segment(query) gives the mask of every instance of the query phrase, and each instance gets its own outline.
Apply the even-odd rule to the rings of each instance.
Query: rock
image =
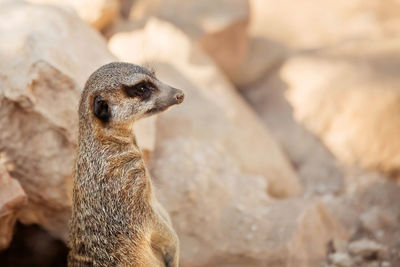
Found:
[[[331,241],[327,244],[328,246],[328,252],[331,254],[336,253],[340,253],[342,254],[347,252],[347,242],[346,240],[338,239],[332,239],[334,240],[329,240]]]
[[[191,163],[181,163],[180,155],[175,155],[177,150],[171,143],[168,148],[163,148],[159,160],[156,159],[152,169],[157,182],[161,186],[160,198],[171,214],[174,226],[180,238],[181,246],[181,266],[317,266],[325,257],[325,245],[332,237],[346,238],[345,230],[338,224],[331,214],[325,212],[325,208],[320,205],[299,200],[281,201],[271,203],[262,190],[265,186],[263,179],[232,172],[218,166],[225,166],[218,159],[225,159],[225,155],[216,155],[211,158],[216,166],[209,166],[205,161],[211,157],[207,153],[196,152],[196,156],[203,159],[202,165],[196,161],[192,170],[183,167]],[[216,178],[209,174],[215,172],[215,168],[219,169]],[[183,156],[189,157],[194,153],[189,150]],[[166,160],[165,155],[172,159]],[[176,176],[180,172],[183,176]]]
[[[335,253],[329,256],[330,261],[332,266],[337,267],[351,267],[354,265],[352,265],[353,263],[350,257],[347,253],[339,252],[337,253]]]
[[[279,197],[294,196],[300,194],[300,186],[296,176],[276,142],[272,139],[267,130],[260,122],[255,115],[208,59],[200,50],[192,50],[191,41],[181,32],[168,23],[154,19],[150,21],[143,30],[116,34],[110,40],[109,45],[112,52],[124,61],[141,63],[146,62],[154,66],[157,74],[161,79],[185,91],[185,102],[180,106],[160,115],[160,120],[157,127],[157,144],[178,139],[198,141],[224,147],[225,153],[234,159],[239,169],[251,174],[264,176],[268,181],[268,192]],[[139,50],[143,53],[134,52]],[[153,36],[157,36],[156,40]]]
[[[362,226],[365,230],[371,233],[376,233],[380,231],[382,229],[389,228],[398,223],[397,221],[396,214],[391,211],[390,209],[386,209],[382,210],[380,206],[374,205],[367,210],[363,213],[361,214],[360,218]]]
[[[387,258],[387,248],[386,248],[382,245],[375,242],[371,240],[366,239],[362,239],[360,240],[354,241],[349,244],[348,249],[351,254],[354,255],[360,256],[364,258],[369,258],[373,257],[379,259],[383,259]]]
[[[120,0],[121,4],[121,8],[120,12],[122,17],[123,18],[125,19],[129,17],[131,10],[131,8],[135,0]]]
[[[243,91],[243,94],[267,126],[273,136],[281,144],[283,149],[288,155],[292,163],[296,170],[303,187],[304,195],[311,196],[329,194],[337,194],[345,190],[344,174],[338,162],[316,135],[309,131],[300,123],[293,118],[293,108],[284,96],[286,85],[280,78],[276,71],[272,71],[270,76],[266,77],[256,85],[250,87]]]
[[[345,267],[360,266],[377,267],[387,265],[389,262],[383,260],[390,258],[386,247],[371,240],[365,238],[350,242],[346,249],[349,251],[343,252],[337,252],[329,254],[328,257],[329,266],[336,267]]]
[[[297,1],[285,0],[281,1],[265,0],[250,0],[251,14],[250,27],[250,35],[255,36],[262,37],[267,40],[279,43],[291,49],[310,49],[329,46],[350,40],[359,39],[372,39],[397,36],[400,32],[399,22],[400,4],[397,0],[382,1],[378,0],[328,0],[323,2],[316,0],[305,0]]]
[[[157,196],[170,213],[181,242],[181,266],[310,266],[321,262],[326,254],[326,243],[333,238],[347,239],[347,233],[333,215],[327,211],[322,202],[295,199],[275,201],[267,193],[280,196],[292,196],[299,193],[299,184],[294,176],[286,176],[291,169],[282,152],[256,117],[209,60],[192,46],[189,38],[170,24],[151,19],[144,29],[131,32],[118,33],[111,37],[109,44],[111,51],[124,61],[145,62],[154,68],[158,78],[184,90],[186,95],[185,100],[181,105],[159,115],[157,122],[156,149],[150,159],[150,170],[157,189]],[[279,174],[280,179],[269,179]]]
[[[399,91],[400,79],[395,70],[400,67],[400,55],[397,50],[400,39],[375,42],[355,42],[316,52],[307,53],[293,57],[284,64],[280,72],[282,80],[288,86],[287,97],[293,108],[296,119],[303,123],[311,131],[321,138],[338,159],[347,164],[358,164],[363,168],[381,171],[390,176],[397,177],[400,169],[400,144],[395,137],[400,133],[400,118],[396,115],[399,108],[400,90]]]
[[[357,190],[350,192],[350,194],[324,199],[324,203],[330,213],[335,215],[343,226],[350,232],[351,240],[344,251],[342,247],[340,250],[332,249],[332,241],[328,247],[328,263],[332,254],[338,251],[349,254],[353,262],[353,266],[382,266],[383,262],[387,261],[394,266],[398,265],[400,258],[398,254],[400,250],[400,245],[398,241],[400,238],[400,208],[394,204],[400,202],[400,187],[396,185],[393,181],[381,179],[377,181],[369,181],[368,183],[358,186]],[[376,216],[382,216],[382,218],[376,218]]]
[[[249,41],[249,45],[248,51],[243,59],[230,76],[230,78],[235,85],[240,88],[241,91],[245,92],[256,85],[277,68],[289,55],[289,53],[286,48],[279,43],[264,39],[263,37],[252,36]]]
[[[10,2],[2,3],[0,11],[4,14],[0,21],[0,29],[4,34],[4,39],[10,41],[2,43],[0,49],[9,60],[6,65],[3,61],[0,67],[7,73],[15,73],[14,68],[18,67],[23,68],[18,71],[23,75],[27,76],[33,62],[41,60],[48,62],[60,71],[73,78],[76,82],[78,87],[82,88],[88,77],[100,64],[107,63],[115,59],[107,50],[106,44],[101,35],[84,23],[72,12],[52,6],[37,5],[11,1]],[[15,75],[8,77],[11,83],[15,83],[20,87],[26,83],[25,79]],[[25,15],[30,13],[36,17],[36,20]],[[90,41],[82,40],[82,36],[86,36]],[[20,63],[24,60],[28,62],[24,64]]]
[[[8,246],[12,237],[14,226],[17,216],[17,212],[20,208],[26,204],[27,200],[26,194],[20,185],[18,181],[10,177],[5,165],[3,163],[0,155],[0,251]]]
[[[0,3],[0,30],[1,36],[0,53],[3,59],[0,64],[0,149],[14,167],[10,172],[11,176],[18,180],[29,198],[29,203],[18,213],[18,219],[25,224],[37,223],[49,231],[55,236],[65,240],[67,233],[67,223],[70,215],[71,199],[72,174],[77,138],[77,110],[80,92],[88,76],[101,65],[116,60],[107,49],[105,41],[98,33],[72,13],[56,7],[15,2]],[[154,145],[154,141],[149,141],[155,133],[151,130],[144,131],[147,145]],[[137,141],[142,145],[141,140]]]
[[[130,18],[136,21],[150,17],[155,17],[170,22],[183,31],[194,43],[199,44],[226,74],[230,79],[235,80],[235,76],[239,73],[239,68],[246,56],[248,51],[247,27],[249,19],[249,5],[248,0],[205,0],[201,1],[191,0],[178,0],[158,1],[136,0],[133,4],[131,9]]]
[[[151,170],[157,186],[161,189],[157,192],[161,201],[171,214],[174,226],[178,233],[181,244],[181,266],[311,266],[321,261],[325,256],[325,245],[331,237],[346,238],[346,232],[320,203],[310,203],[300,200],[281,201],[273,202],[265,193],[266,184],[264,178],[246,175],[237,170],[234,160],[224,151],[224,147],[214,147],[207,142],[199,142],[174,138],[157,147],[151,163]],[[159,122],[164,121],[160,117]]]
[[[400,20],[398,15],[400,11],[400,2],[396,0],[381,1],[377,0],[330,0],[321,2],[317,0],[302,0],[293,2],[289,0],[278,1],[268,0],[250,0],[250,20],[248,28],[249,33],[249,50],[242,63],[235,74],[230,76],[236,85],[245,91],[250,86],[254,85],[278,66],[287,58],[299,51],[323,48],[353,40],[366,39],[379,40],[383,38],[399,36],[400,30]]]
[[[64,7],[74,9],[81,18],[95,28],[99,30],[103,29],[107,26],[111,24],[118,18],[121,4],[120,0],[55,0],[27,0],[27,2],[48,4],[60,7]]]
[[[291,260],[289,266],[319,266],[327,254],[326,245],[330,239],[341,239],[346,240],[349,238],[347,231],[334,215],[328,211],[323,201],[310,202],[307,206],[307,201],[300,203],[297,204],[303,205],[299,210],[298,218],[292,218],[297,232],[293,241],[288,243]],[[292,212],[296,212],[296,209],[290,208],[286,211],[279,208],[279,211],[286,216]],[[276,226],[270,230],[272,231],[276,231],[282,221],[278,220]]]

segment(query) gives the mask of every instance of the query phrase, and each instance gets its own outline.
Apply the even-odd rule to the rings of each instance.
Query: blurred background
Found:
[[[127,61],[152,68],[160,80],[185,91],[185,102],[158,116],[141,121],[135,127],[135,133],[143,151],[160,201],[170,213],[180,239],[182,267],[234,266],[305,266],[346,267],[359,266],[382,267],[400,266],[400,16],[399,0],[149,0],[0,0],[0,266],[66,266],[68,223],[71,206],[72,171],[77,139],[77,106],[81,91],[88,76],[100,66],[113,61]]]

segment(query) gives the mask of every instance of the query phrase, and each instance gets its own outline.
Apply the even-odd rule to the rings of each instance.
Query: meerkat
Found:
[[[70,230],[68,266],[139,266],[154,267],[161,266],[174,267],[178,266],[179,250],[178,239],[168,214],[156,199],[152,190],[152,184],[134,135],[132,129],[133,123],[138,119],[161,112],[173,105],[183,103],[184,93],[159,81],[152,72],[143,67],[132,64],[114,62],[101,67],[90,76],[82,93],[79,108],[79,143],[74,175],[72,218],[70,222]]]

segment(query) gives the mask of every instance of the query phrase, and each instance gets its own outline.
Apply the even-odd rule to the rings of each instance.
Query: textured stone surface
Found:
[[[0,30],[2,41],[0,45],[0,54],[3,59],[0,64],[0,150],[14,167],[9,173],[19,181],[29,198],[27,206],[22,209],[18,216],[23,223],[38,223],[57,237],[65,238],[67,234],[67,224],[70,212],[72,171],[77,138],[77,110],[80,92],[88,76],[98,67],[116,59],[110,54],[102,37],[73,13],[55,7],[35,5],[18,2],[0,3]],[[146,144],[153,145],[154,131],[145,132]]]
[[[387,249],[382,245],[375,242],[371,240],[366,239],[362,239],[360,240],[354,241],[349,244],[348,249],[351,255],[358,255],[364,258],[369,258],[374,256],[375,254],[378,259],[384,259],[387,254]]]
[[[20,185],[18,181],[10,177],[5,164],[3,164],[4,159],[0,156],[0,250],[6,248],[9,244],[11,240],[13,232],[14,225],[16,221],[17,217],[17,213],[20,208],[26,204],[27,200],[26,194]]]
[[[215,148],[208,142],[201,142],[175,137],[161,143],[154,152],[151,169],[160,200],[170,212],[181,243],[181,266],[317,266],[325,257],[325,244],[332,238],[347,238],[346,230],[326,209],[322,203],[302,200],[272,201],[265,192],[266,185],[264,178],[246,175],[238,170],[234,161],[221,146]],[[161,134],[165,125],[157,132]],[[165,120],[160,118],[159,123]]]
[[[330,213],[334,214],[350,233],[351,237],[350,241],[343,247],[343,243],[331,242],[328,247],[328,253],[327,266],[342,266],[334,261],[340,256],[334,254],[347,254],[351,261],[353,266],[381,266],[385,263],[391,266],[398,266],[400,263],[400,246],[398,242],[400,238],[400,209],[398,205],[394,204],[400,202],[400,187],[391,181],[386,181],[380,177],[361,177],[357,178],[363,181],[345,195],[326,198],[324,202]],[[375,176],[370,174],[367,176]]]

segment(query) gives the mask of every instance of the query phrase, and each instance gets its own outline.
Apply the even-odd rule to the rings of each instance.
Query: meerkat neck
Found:
[[[83,182],[87,185],[93,185],[93,190],[99,190],[99,184],[106,184],[109,190],[101,193],[111,193],[111,188],[114,192],[117,199],[122,196],[120,193],[126,193],[118,190],[126,190],[135,189],[135,194],[141,193],[145,199],[151,189],[148,175],[142,157],[142,153],[137,144],[135,135],[132,130],[132,127],[123,126],[119,127],[114,125],[114,126],[104,130],[99,134],[88,136],[81,136],[80,148],[80,152],[78,156],[77,163],[85,164],[88,168],[79,168],[81,173],[75,173],[76,182]],[[138,187],[138,185],[143,185],[143,187]],[[144,191],[140,193],[139,189]]]
[[[124,130],[117,133],[110,131],[103,131],[104,134],[95,136],[91,135],[85,136],[84,132],[80,134],[79,152],[76,164],[73,200],[73,211],[71,223],[71,232],[73,243],[70,247],[78,254],[89,255],[93,253],[92,257],[99,257],[99,255],[111,255],[113,246],[117,246],[119,241],[118,236],[123,235],[129,237],[135,234],[131,227],[135,222],[143,220],[151,207],[150,203],[152,194],[151,185],[140,150],[137,145],[134,134]],[[94,247],[97,251],[94,256]]]

